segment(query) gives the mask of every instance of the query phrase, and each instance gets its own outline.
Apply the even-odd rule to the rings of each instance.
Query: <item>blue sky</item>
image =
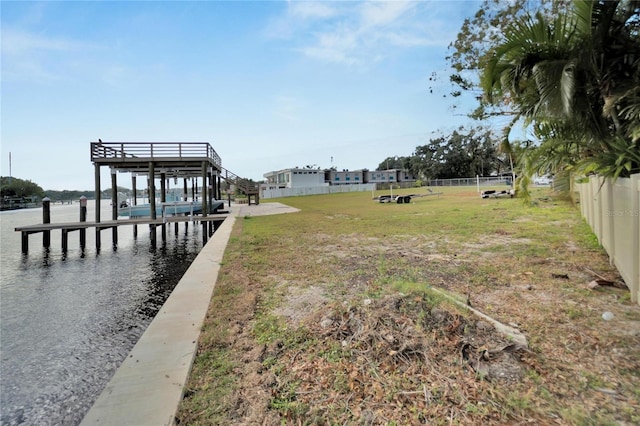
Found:
[[[209,141],[222,159],[223,167],[243,177],[261,180],[265,172],[291,167],[313,165],[343,169],[374,169],[385,157],[411,155],[416,146],[424,144],[436,133],[446,133],[470,121],[461,114],[471,107],[458,99],[459,110],[452,110],[453,98],[443,96],[448,93],[446,54],[464,19],[479,10],[479,1],[360,2],[260,1],[113,1],[109,2],[75,1],[1,1],[2,28],[1,175],[9,175],[9,152],[12,158],[12,176],[34,181],[46,189],[93,189],[94,181],[88,146],[91,141]],[[129,187],[130,180],[123,176],[118,183]],[[435,71],[439,78],[435,83],[428,79]],[[109,182],[105,168],[102,189]]]

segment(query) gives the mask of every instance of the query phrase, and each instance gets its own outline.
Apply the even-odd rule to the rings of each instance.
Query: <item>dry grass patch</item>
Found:
[[[586,286],[597,274],[619,283],[620,278],[574,208],[542,191],[536,207],[524,207],[519,200],[501,199],[480,200],[473,189],[446,189],[442,198],[425,198],[408,205],[374,204],[366,194],[343,194],[292,198],[280,201],[301,209],[301,213],[238,220],[227,251],[193,370],[178,418],[184,424],[640,424],[640,308],[630,303],[628,290],[610,286],[590,291]],[[519,328],[529,340],[529,349],[518,347],[488,324],[429,290],[433,287],[443,289],[504,324]],[[602,320],[605,310],[614,313],[613,321]]]

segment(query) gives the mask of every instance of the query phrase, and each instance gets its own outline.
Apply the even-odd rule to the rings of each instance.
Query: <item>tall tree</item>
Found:
[[[547,16],[559,15],[569,9],[570,0],[514,0],[510,1],[498,0],[483,0],[477,12],[471,17],[466,19],[459,31],[456,40],[450,44],[449,48],[451,52],[447,59],[453,71],[449,78],[453,86],[452,95],[458,96],[465,92],[471,92],[478,101],[478,107],[471,115],[475,118],[481,119],[497,115],[513,115],[512,111],[508,104],[497,105],[486,102],[482,94],[482,88],[480,84],[480,75],[486,64],[490,60],[494,48],[505,41],[504,32],[511,24],[533,13],[537,12]]]
[[[606,176],[621,176],[640,171],[640,88],[640,1],[576,1],[569,14],[561,14],[551,19],[539,13],[514,22],[505,29],[504,41],[493,49],[484,69],[481,82],[488,101],[495,105],[506,105],[533,126],[534,134],[542,141],[539,148],[530,151],[527,168],[530,173],[540,169],[595,171]]]
[[[488,175],[502,168],[497,154],[495,138],[490,130],[482,127],[467,129],[461,127],[450,135],[438,137],[430,140],[428,144],[416,147],[411,162],[413,174],[426,179],[440,179],[470,177],[478,175]]]
[[[37,184],[29,180],[25,180],[13,177],[8,177],[4,176],[0,178],[0,195],[3,197],[32,197],[30,196],[40,197],[44,197],[44,190]]]
[[[391,157],[388,157],[378,164],[377,170],[382,170],[401,169],[408,170],[409,157],[395,156]]]

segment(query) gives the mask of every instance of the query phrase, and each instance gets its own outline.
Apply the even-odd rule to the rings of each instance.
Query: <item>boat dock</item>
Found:
[[[203,242],[209,238],[228,214],[220,209],[224,207],[221,197],[222,180],[248,196],[249,204],[253,195],[255,204],[259,204],[259,193],[256,186],[248,179],[243,179],[223,168],[221,158],[208,142],[104,142],[100,140],[90,143],[90,154],[95,172],[95,220],[91,222],[86,221],[86,198],[81,197],[80,222],[51,224],[49,218],[49,198],[42,199],[43,224],[17,227],[15,231],[22,233],[22,252],[27,254],[29,245],[29,234],[43,233],[43,247],[50,247],[50,231],[60,230],[62,234],[62,250],[66,252],[68,245],[68,233],[79,230],[81,247],[85,248],[87,228],[95,228],[96,249],[100,249],[101,231],[111,228],[115,247],[118,239],[118,226],[132,225],[136,238],[138,225],[148,225],[151,230],[151,244],[156,245],[156,227],[162,228],[162,241],[166,240],[166,223],[174,223],[177,231],[178,223],[199,222],[203,228]],[[101,193],[100,170],[102,166],[109,167],[111,180],[111,220],[101,221]],[[132,196],[132,206],[119,207],[117,173],[127,173],[131,174]],[[167,195],[170,179],[176,185],[182,180],[182,194],[179,201],[167,202]],[[147,183],[142,190],[150,200],[148,205],[137,205],[137,177],[144,177]],[[156,191],[156,180],[160,181],[160,189]],[[159,192],[159,204],[155,201]],[[130,219],[118,219],[127,215]],[[189,197],[189,181],[191,192]]]
[[[16,227],[14,231],[22,233],[21,240],[22,253],[28,253],[29,245],[29,234],[43,233],[43,246],[47,248],[50,246],[50,231],[61,230],[62,252],[68,251],[68,233],[75,231],[79,231],[80,248],[86,248],[86,229],[95,227],[96,233],[96,248],[100,250],[100,231],[107,229],[112,229],[113,244],[117,246],[118,226],[132,225],[134,230],[134,236],[137,236],[137,225],[148,225],[152,234],[151,243],[155,243],[156,228],[160,227],[162,241],[166,241],[166,226],[173,223],[177,232],[179,223],[184,223],[186,227],[190,221],[203,227],[203,245],[230,213],[222,212],[214,215],[204,216],[168,216],[154,219],[146,218],[123,219],[98,222],[81,222],[47,223]]]
[[[183,200],[187,202],[188,192],[188,180],[192,182],[191,195],[193,200],[199,194],[202,205],[202,216],[207,216],[210,200],[221,199],[220,187],[222,176],[221,158],[208,142],[104,142],[100,140],[90,144],[91,159],[95,169],[95,189],[96,205],[100,205],[101,192],[100,169],[104,166],[110,168],[111,186],[112,221],[118,218],[117,173],[130,173],[134,205],[137,198],[137,177],[146,177],[146,191],[150,198],[149,215],[153,220],[157,218],[156,193],[156,180],[160,179],[160,203],[166,202],[167,184],[170,178],[177,182],[183,180]],[[100,209],[96,209],[95,223],[101,222]],[[201,191],[198,191],[197,184],[199,178]]]

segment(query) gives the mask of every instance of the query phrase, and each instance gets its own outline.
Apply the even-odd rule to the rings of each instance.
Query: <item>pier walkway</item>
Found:
[[[62,251],[67,251],[68,245],[68,232],[80,231],[80,247],[85,248],[85,233],[87,228],[95,228],[97,232],[107,229],[114,229],[114,243],[117,244],[117,233],[115,231],[119,226],[128,225],[138,226],[139,225],[148,225],[154,233],[156,227],[160,227],[164,230],[166,225],[172,223],[177,227],[179,223],[185,223],[192,222],[202,224],[203,228],[211,228],[209,231],[204,233],[203,238],[211,236],[219,224],[225,220],[229,213],[227,212],[204,216],[167,216],[154,219],[148,218],[121,219],[98,222],[81,222],[47,223],[15,227],[15,232],[21,232],[22,236],[22,253],[27,253],[29,245],[29,235],[37,233],[43,233],[43,246],[49,247],[49,232],[60,230],[62,237]],[[96,239],[97,248],[99,249],[100,240]],[[166,235],[163,231],[163,241]]]

